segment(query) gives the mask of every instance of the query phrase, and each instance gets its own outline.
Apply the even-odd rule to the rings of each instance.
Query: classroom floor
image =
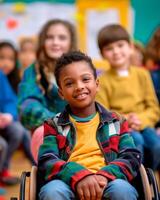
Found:
[[[24,155],[22,151],[18,150],[20,151],[17,151],[14,155],[12,160],[10,169],[12,174],[20,177],[23,170],[24,171],[30,171],[31,169],[31,165]],[[5,196],[5,200],[10,200],[11,197],[17,197],[19,200],[19,184],[15,186],[10,186],[6,187],[7,193]]]

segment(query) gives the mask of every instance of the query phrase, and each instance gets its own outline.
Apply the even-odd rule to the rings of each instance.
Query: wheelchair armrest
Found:
[[[29,177],[30,177],[30,172],[22,172],[20,186],[19,200],[25,200],[25,194],[26,182],[26,178]]]
[[[29,193],[29,200],[36,200],[36,196],[37,184],[37,180],[36,182],[37,178],[37,167],[36,166],[32,166],[30,178]]]

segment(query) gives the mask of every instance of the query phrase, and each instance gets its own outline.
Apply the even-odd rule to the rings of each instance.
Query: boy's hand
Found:
[[[102,181],[102,183],[100,184],[104,185],[103,181],[98,178],[97,179],[96,175],[90,175],[86,177],[80,181],[77,185],[77,192],[80,199],[81,200],[101,200],[103,192],[103,188],[105,187],[101,187],[97,180],[99,180],[100,183]]]
[[[101,175],[95,175],[95,177],[97,180],[101,188],[103,188],[103,189],[107,186],[108,182],[107,178]]]
[[[13,118],[11,114],[7,113],[3,114],[4,113],[0,113],[0,128],[3,129],[7,127],[9,125],[10,125],[13,120]]]
[[[138,114],[132,113],[131,113],[127,115],[127,118],[129,126],[131,129],[139,131],[142,123],[141,122],[137,115]]]

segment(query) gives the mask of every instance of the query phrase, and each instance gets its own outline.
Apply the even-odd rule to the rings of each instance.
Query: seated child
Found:
[[[63,55],[58,61],[55,68],[55,74],[60,96],[68,102],[68,104],[63,112],[58,114],[53,118],[47,120],[44,124],[44,141],[40,148],[39,153],[38,171],[44,179],[45,183],[40,189],[39,196],[39,200],[66,200],[79,198],[85,200],[98,200],[102,199],[123,200],[135,200],[138,196],[136,189],[129,183],[136,175],[141,162],[140,152],[136,148],[128,131],[128,125],[126,120],[120,115],[107,110],[95,101],[95,97],[98,90],[99,83],[96,75],[96,71],[90,58],[86,55],[80,52],[75,51]]]
[[[19,44],[18,59],[21,71],[21,78],[23,75],[24,70],[28,67],[34,62],[35,62],[36,58],[36,47],[37,49],[36,39],[35,39],[32,37],[25,37],[21,39]]]
[[[101,54],[110,64],[110,69],[101,76],[100,81],[100,89],[97,95],[97,99],[101,104],[107,108],[118,112],[126,117],[127,119],[136,145],[144,156],[144,150],[145,148],[150,155],[149,163],[147,163],[148,166],[155,170],[159,167],[160,163],[160,158],[159,154],[160,150],[160,137],[158,137],[154,128],[159,119],[159,110],[158,103],[150,75],[148,71],[142,68],[138,67],[132,66],[130,62],[130,57],[132,53],[132,46],[128,32],[119,24],[112,24],[104,27],[99,31],[98,38],[98,43]]]
[[[13,155],[13,154],[18,147],[19,143],[18,137],[16,136],[16,132],[12,132],[12,134],[10,134],[4,131],[6,128],[10,126],[16,113],[15,103],[15,99],[13,95],[12,96],[12,91],[7,79],[5,75],[0,71],[0,139],[1,137],[0,146],[2,147],[0,155],[0,184],[5,185],[13,185],[18,183],[20,178],[12,176],[9,171],[10,162]],[[6,134],[8,136],[8,140],[5,139]]]
[[[12,99],[12,107],[8,104],[4,98],[3,99],[4,94],[2,94],[2,102],[0,106],[0,111],[3,112],[4,117],[3,118],[6,118],[6,111],[8,116],[9,114],[11,119],[13,120],[2,129],[3,136],[11,147],[8,150],[8,155],[12,155],[14,151],[14,149],[17,149],[20,144],[22,144],[24,152],[26,156],[32,164],[35,164],[31,151],[30,145],[31,143],[31,136],[29,131],[23,127],[19,120],[19,114],[17,108],[18,99],[17,96],[18,89],[18,85],[20,81],[19,70],[17,64],[17,51],[13,44],[7,41],[4,41],[0,42],[0,69],[4,74],[4,75],[7,79],[8,84],[6,82],[7,86],[9,84],[10,90],[9,98]],[[1,86],[4,88],[2,92],[4,92],[6,85]],[[7,158],[6,161],[6,169],[8,164],[7,163]],[[1,118],[2,120],[2,115],[1,114]],[[7,108],[9,105],[9,109]]]

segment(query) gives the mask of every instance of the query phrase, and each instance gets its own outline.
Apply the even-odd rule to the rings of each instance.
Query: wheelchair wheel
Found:
[[[160,199],[159,194],[157,182],[154,174],[153,170],[149,168],[146,169],[146,170],[148,177],[148,178],[150,185],[152,193],[152,200],[159,200]]]

